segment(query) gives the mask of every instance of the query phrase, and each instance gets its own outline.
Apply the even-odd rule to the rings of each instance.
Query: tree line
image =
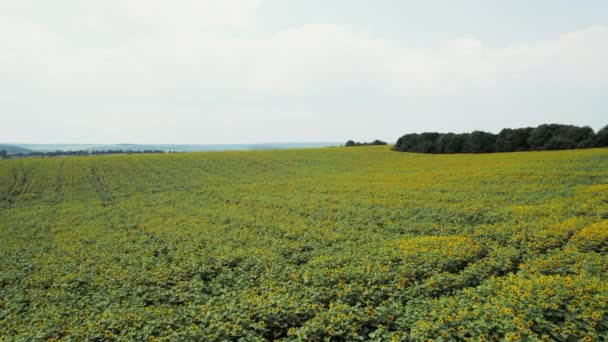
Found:
[[[387,143],[383,141],[377,139],[371,142],[356,142],[352,140],[348,140],[346,144],[344,145],[345,147],[362,146],[366,146],[383,145],[387,145]]]
[[[18,153],[9,155],[6,150],[0,150],[0,158],[4,159],[8,159],[10,157],[46,157],[69,156],[81,156],[96,155],[119,154],[133,154],[156,153],[165,153],[165,151],[159,150],[124,150],[121,149],[117,150],[101,150],[89,151],[85,150],[67,151],[62,151],[42,152],[36,151],[28,153]]]
[[[469,133],[441,133],[431,132],[406,134],[399,138],[392,149],[396,151],[407,152],[434,153],[482,153],[528,151],[555,150],[600,147],[608,147],[608,125],[597,132],[587,126],[581,127],[572,125],[554,124],[542,124],[535,128],[531,127],[511,129],[506,127],[497,134],[480,131],[476,131]]]

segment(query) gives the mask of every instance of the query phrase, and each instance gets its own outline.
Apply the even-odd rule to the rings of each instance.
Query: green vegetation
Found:
[[[387,143],[383,141],[377,139],[371,142],[356,142],[352,140],[348,140],[346,144],[344,145],[345,147],[364,146],[376,146],[387,145]]]
[[[432,153],[481,153],[527,151],[559,150],[601,147],[608,147],[608,125],[596,133],[589,127],[579,127],[571,125],[549,124],[544,124],[534,128],[503,129],[498,135],[481,131],[475,131],[471,133],[456,134],[452,133],[436,133],[406,134],[399,138],[393,148],[394,151]]]
[[[608,149],[492,154],[429,155],[391,152],[386,146],[374,147],[242,152],[120,155],[42,159],[32,158],[0,160],[0,336],[7,340],[48,339],[97,340],[307,340],[499,340],[608,340]]]

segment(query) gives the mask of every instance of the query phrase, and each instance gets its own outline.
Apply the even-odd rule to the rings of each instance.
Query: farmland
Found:
[[[6,339],[191,340],[414,340],[607,340],[608,334],[608,149],[457,155],[431,155],[391,152],[387,146],[296,150],[103,156],[0,160],[0,335]]]

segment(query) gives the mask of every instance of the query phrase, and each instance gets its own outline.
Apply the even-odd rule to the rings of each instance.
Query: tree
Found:
[[[530,135],[527,141],[530,149],[535,150],[542,150],[546,149],[546,145],[548,141],[556,136],[555,124],[547,125],[549,124],[540,125],[531,131]]]
[[[608,125],[603,128],[597,132],[596,137],[596,144],[594,144],[598,147],[608,147]]]
[[[513,130],[508,128],[504,128],[506,129],[501,130],[497,136],[496,143],[496,151],[499,152],[510,152],[514,151],[513,142]]]
[[[376,139],[369,144],[374,145],[387,145],[387,143],[381,140],[377,139]]]
[[[573,126],[569,126],[564,129],[564,134],[566,139],[572,140],[574,144],[574,148],[587,148],[592,147],[595,139],[595,134],[592,128],[588,126],[581,127]]]
[[[6,150],[0,150],[0,158],[3,159],[8,159],[9,155],[8,157],[8,154]]]
[[[418,134],[414,133],[406,134],[399,138],[392,149],[396,151],[402,151],[426,153],[483,153],[540,150],[558,150],[580,148],[587,148],[597,146],[608,146],[608,125],[596,134],[589,126],[580,127],[572,125],[552,124],[544,124],[534,128],[530,127],[513,129],[505,128],[497,135],[489,132],[477,131],[470,133],[457,134],[451,133],[435,133],[427,132]]]
[[[479,131],[475,131],[468,135],[468,136],[463,147],[463,152],[476,153],[488,153],[496,151],[496,135],[487,132]]]
[[[531,149],[536,150],[557,150],[592,147],[594,143],[594,132],[589,126],[581,127],[571,125],[549,124],[539,126],[532,131],[527,141]]]
[[[437,140],[436,141],[435,147],[433,153],[454,153],[450,151],[449,152],[448,145],[450,142],[454,135],[454,133],[447,133],[445,134],[441,134]]]
[[[513,129],[505,128],[498,133],[496,140],[496,152],[505,152],[524,151],[529,150],[529,146],[527,141],[533,128],[521,128]]]
[[[406,134],[399,138],[393,148],[393,150],[405,152],[426,152],[424,151],[420,151],[421,146],[423,143],[423,139],[420,134],[412,133],[410,134]]]
[[[432,153],[435,149],[437,139],[440,137],[440,133],[432,132],[426,132],[428,133],[424,133],[420,134],[420,139],[418,146],[416,147],[417,151],[417,152]]]
[[[531,149],[527,141],[533,129],[532,127],[523,128],[513,129],[511,133],[511,144],[514,151],[526,151]]]
[[[383,145],[387,145],[387,143],[378,139],[376,139],[371,142],[356,142],[352,140],[346,141],[348,142],[344,145],[347,147],[358,146],[368,146]]]
[[[462,152],[462,148],[466,140],[467,140],[468,134],[463,134],[445,133],[447,134],[442,134],[437,138],[435,146],[435,153],[458,153]]]

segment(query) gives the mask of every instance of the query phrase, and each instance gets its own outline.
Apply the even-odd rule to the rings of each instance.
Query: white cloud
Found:
[[[159,27],[164,30],[169,30],[180,33],[193,34],[211,30],[246,30],[252,28],[255,11],[259,7],[260,0],[175,0],[171,1],[161,0],[123,0],[124,5],[132,18],[137,22]]]
[[[166,36],[135,35],[126,45],[114,47],[78,49],[61,48],[61,37],[36,25],[17,21],[2,21],[3,32],[16,32],[16,36],[3,36],[1,54],[5,68],[11,60],[43,67],[50,82],[76,82],[79,88],[89,82],[106,85],[109,89],[131,87],[136,90],[150,86],[154,88],[160,83],[238,92],[268,92],[284,94],[338,90],[352,85],[363,84],[404,95],[472,94],[494,88],[525,87],[562,87],[606,84],[608,80],[608,43],[608,27],[599,26],[566,34],[553,40],[501,48],[485,48],[481,42],[473,39],[458,39],[440,42],[425,47],[405,47],[392,40],[379,38],[336,25],[308,25],[263,37],[235,36],[225,32],[199,31],[182,31],[178,37]]]
[[[14,8],[0,15],[0,77],[0,102],[20,102],[16,97],[30,98],[88,98],[93,106],[102,98],[107,112],[125,113],[127,109],[138,113],[133,121],[143,120],[150,107],[159,102],[161,110],[193,120],[207,109],[218,115],[229,114],[235,123],[253,116],[278,115],[293,98],[304,97],[312,100],[310,104],[298,103],[298,109],[283,115],[312,115],[322,104],[324,95],[343,95],[345,100],[356,103],[370,96],[366,91],[388,98],[414,97],[477,96],[520,90],[608,87],[608,26],[594,26],[542,41],[495,48],[486,47],[481,41],[467,37],[431,42],[423,46],[413,46],[341,25],[327,24],[310,24],[264,35],[255,30],[256,12],[261,2],[257,0],[184,0],[172,1],[150,0],[121,0],[107,3],[103,10],[81,9],[68,19],[72,24],[42,20],[28,12],[30,7]],[[61,99],[44,108],[52,112],[61,111]],[[252,99],[262,99],[265,107],[251,108]],[[190,97],[201,98],[188,105],[181,102]],[[337,113],[336,122],[340,122],[339,116],[348,117],[349,113]],[[148,102],[140,109],[132,102]],[[74,26],[83,30],[82,35],[75,34]],[[108,39],[120,33],[125,33],[117,39]],[[212,99],[214,104],[205,104],[205,99]],[[306,122],[302,116],[296,122]]]

